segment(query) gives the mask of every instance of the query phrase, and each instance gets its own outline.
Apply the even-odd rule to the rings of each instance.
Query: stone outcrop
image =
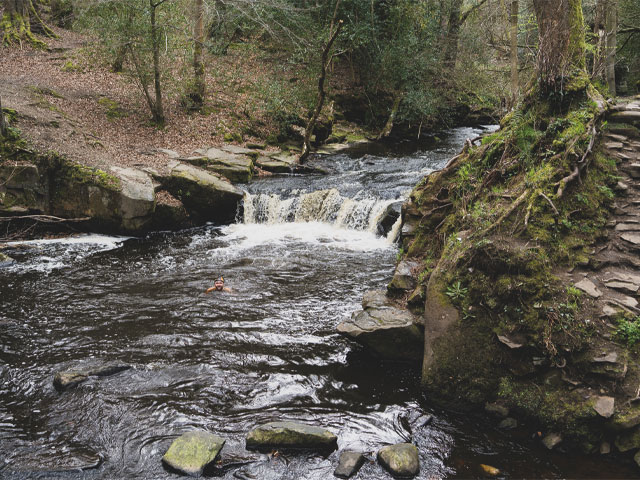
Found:
[[[214,462],[225,444],[225,440],[211,433],[204,431],[193,431],[184,434],[175,440],[173,442],[165,454],[162,459],[165,464],[171,468],[187,475],[194,476],[200,476],[205,468],[213,462]]]
[[[130,369],[130,365],[115,362],[105,363],[100,363],[91,361],[67,370],[56,373],[53,380],[54,387],[59,391],[64,391],[80,384],[86,381],[91,377],[106,377]]]
[[[408,443],[401,443],[384,447],[379,450],[377,457],[381,465],[391,473],[394,477],[401,478],[411,478],[417,475],[420,469],[418,450],[415,445]]]
[[[282,422],[272,422],[264,424],[252,430],[246,437],[246,445],[247,449],[261,450],[274,448],[289,449],[297,449],[323,451],[334,451],[337,447],[337,436],[325,429],[319,427],[287,421]]]
[[[233,183],[247,183],[252,179],[254,172],[254,160],[259,155],[255,151],[236,146],[228,145],[221,148],[207,148],[196,150],[194,156],[186,157],[181,157],[180,160],[216,173],[226,178]]]
[[[363,302],[363,310],[354,312],[351,318],[339,324],[337,328],[338,332],[360,343],[373,353],[385,359],[417,361],[422,357],[423,345],[423,332],[419,317],[415,316],[406,310],[394,306],[386,296],[384,291],[373,291],[366,293]]]

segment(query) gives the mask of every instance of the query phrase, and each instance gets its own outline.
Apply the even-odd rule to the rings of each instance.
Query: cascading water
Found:
[[[244,202],[244,224],[268,224],[320,222],[330,224],[339,228],[366,231],[376,234],[385,233],[389,242],[393,242],[397,235],[397,228],[391,228],[387,234],[381,226],[382,221],[387,217],[393,215],[389,208],[397,200],[382,200],[374,198],[353,198],[343,197],[336,188],[304,193],[293,192],[294,196],[285,199],[274,193],[269,194],[261,193],[255,194],[245,193]],[[396,218],[389,224],[393,225],[400,220]]]

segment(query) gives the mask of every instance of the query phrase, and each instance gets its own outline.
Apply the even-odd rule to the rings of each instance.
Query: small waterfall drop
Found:
[[[385,234],[390,242],[394,241],[398,232],[397,228],[386,229],[382,227],[384,221],[396,216],[389,207],[398,200],[384,200],[372,198],[350,198],[341,196],[336,188],[297,194],[289,198],[283,198],[277,194],[252,194],[245,191],[244,204],[244,224],[267,224],[320,222],[330,224],[340,228],[355,230],[366,231],[377,234]],[[399,224],[397,219],[392,225]]]

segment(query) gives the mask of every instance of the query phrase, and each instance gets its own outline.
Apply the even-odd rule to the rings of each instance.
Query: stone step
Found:
[[[619,122],[623,122],[640,123],[640,110],[633,110],[625,109],[627,110],[620,111],[615,113],[610,116],[611,121]]]
[[[616,142],[620,142],[625,143],[629,140],[626,136],[610,132],[608,132],[604,135],[608,138]]]

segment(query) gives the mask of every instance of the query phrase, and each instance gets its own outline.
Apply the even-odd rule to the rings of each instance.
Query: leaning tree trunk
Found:
[[[582,77],[585,73],[585,48],[584,23],[581,0],[533,0],[539,33],[539,47],[537,65],[538,83],[542,90],[556,92],[564,90],[569,82],[577,76]]]

